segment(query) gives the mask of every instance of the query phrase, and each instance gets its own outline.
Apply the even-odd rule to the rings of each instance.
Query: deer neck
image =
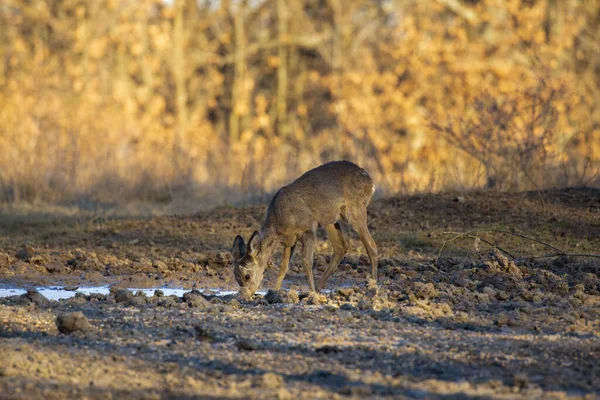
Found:
[[[259,255],[259,265],[261,265],[263,269],[266,269],[267,264],[277,249],[277,246],[279,242],[277,235],[272,231],[269,230],[265,231],[261,231],[261,245]]]

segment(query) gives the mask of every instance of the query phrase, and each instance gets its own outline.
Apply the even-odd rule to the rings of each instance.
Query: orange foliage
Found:
[[[65,200],[83,197],[101,201],[140,198],[154,200],[170,199],[177,191],[211,188],[209,195],[239,191],[256,194],[270,192],[309,168],[331,159],[348,158],[368,167],[379,187],[388,192],[480,187],[511,190],[599,182],[595,173],[600,165],[600,25],[598,0],[430,0],[426,1],[290,0],[278,5],[276,0],[230,2],[138,0],[7,0],[0,11],[0,200]]]

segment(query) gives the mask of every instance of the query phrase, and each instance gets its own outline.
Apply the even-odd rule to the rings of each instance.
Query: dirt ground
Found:
[[[327,284],[330,292],[312,296],[296,254],[282,290],[244,303],[233,296],[214,297],[205,288],[236,289],[228,251],[237,233],[247,237],[260,226],[266,207],[221,208],[193,215],[146,218],[107,218],[100,215],[55,216],[50,213],[0,213],[0,284],[27,287],[34,285],[112,285],[111,295],[78,295],[69,300],[49,301],[34,292],[0,300],[0,398],[409,398],[597,398],[600,394],[600,213],[600,189],[571,189],[528,193],[457,193],[412,195],[375,200],[369,209],[369,226],[378,245],[380,257],[377,285],[365,279],[370,266],[357,236],[348,226],[342,226],[354,247]],[[156,294],[150,298],[121,289],[163,286],[191,289],[182,299]],[[314,264],[317,279],[329,260],[331,246],[321,231]],[[271,287],[277,275],[276,267],[269,271],[262,287]]]

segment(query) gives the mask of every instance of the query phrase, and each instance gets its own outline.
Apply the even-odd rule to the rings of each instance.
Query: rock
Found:
[[[218,336],[218,329],[214,326],[210,324],[205,323],[199,324],[194,326],[197,338],[200,340],[215,340]]]
[[[161,290],[155,290],[154,292],[154,296],[157,297],[164,297],[164,292]]]
[[[130,300],[128,304],[134,306],[142,306],[147,304],[147,298],[143,296],[135,296]]]
[[[483,293],[488,295],[490,299],[492,299],[496,297],[498,293],[496,290],[489,286],[487,286],[483,288]]]
[[[261,378],[261,386],[265,388],[272,389],[276,389],[282,387],[284,383],[284,380],[282,376],[278,374],[270,372],[266,372],[268,373],[263,374]]]
[[[520,389],[527,387],[529,384],[529,379],[527,375],[523,373],[518,373],[514,375],[513,380],[513,385],[519,388]]]
[[[453,281],[453,283],[455,286],[462,287],[467,287],[469,283],[469,281],[465,278],[461,276],[457,276]]]
[[[318,293],[312,292],[310,292],[308,296],[306,298],[306,304],[311,305],[316,305],[323,304],[327,302],[327,298],[323,295]]]
[[[344,395],[349,396],[360,398],[365,398],[373,395],[372,390],[370,386],[362,384],[357,385],[349,385],[341,388],[340,393]]]
[[[439,292],[432,283],[415,282],[412,286],[413,293],[419,298],[426,299],[434,298],[438,296]]]
[[[350,303],[343,303],[340,307],[341,310],[347,310],[351,311],[356,309],[356,307]]]
[[[198,308],[206,308],[212,305],[202,296],[190,296],[187,301],[189,307]]]
[[[35,289],[31,289],[27,291],[27,293],[22,295],[21,297],[25,300],[27,300],[37,305],[38,306],[46,306],[50,304],[50,301],[36,290]]]
[[[85,279],[91,282],[101,282],[103,279],[104,278],[102,274],[101,274],[97,271],[91,271],[85,273]]]
[[[176,296],[167,296],[169,297],[165,297],[157,303],[158,305],[163,307],[168,308],[174,307],[177,303],[177,301]]]
[[[30,246],[23,246],[17,251],[15,255],[17,259],[28,262],[29,261],[35,256],[35,250]]]
[[[502,315],[499,315],[495,322],[497,326],[504,326],[508,325],[509,319],[510,319],[508,315],[504,314],[500,314]]]
[[[90,330],[92,326],[87,318],[81,311],[74,312],[61,315],[56,318],[56,324],[59,332],[66,334],[78,331],[82,331],[84,332]]]
[[[88,296],[89,300],[103,301],[105,301],[107,300],[107,296],[104,294],[96,293],[92,293]]]
[[[355,292],[354,288],[339,288],[336,293],[342,297],[347,298],[354,294]]]
[[[299,302],[299,298],[297,293],[293,290],[287,291],[289,290],[280,290],[276,291],[272,290],[269,290],[264,298],[269,304],[295,304]]]
[[[236,341],[235,345],[239,350],[248,351],[254,351],[260,349],[260,345],[255,341],[247,339],[240,339]]]
[[[127,302],[133,299],[133,293],[130,291],[126,289],[122,289],[117,292],[116,292],[114,296],[117,303]]]
[[[61,273],[65,269],[64,265],[61,264],[56,262],[51,262],[45,265],[46,270],[50,273]]]
[[[241,303],[236,299],[232,297],[233,298],[227,299],[223,299],[228,301],[230,306],[233,307],[240,307],[241,305]]]
[[[363,299],[358,302],[357,306],[359,310],[363,311],[367,310],[372,309],[372,305],[371,301],[364,299]]]
[[[195,289],[191,291],[184,293],[183,297],[183,301],[187,303],[190,307],[205,308],[211,305],[202,295],[198,290]]]
[[[497,298],[500,300],[507,300],[509,297],[508,293],[504,291],[500,290],[497,294]]]
[[[354,317],[352,313],[349,311],[341,310],[336,313],[340,323],[345,324],[346,324],[354,322]]]

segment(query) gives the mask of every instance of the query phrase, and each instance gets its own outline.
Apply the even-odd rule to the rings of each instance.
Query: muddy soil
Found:
[[[347,226],[343,227],[354,247],[327,285],[331,293],[311,296],[297,256],[284,283],[286,291],[257,296],[247,303],[230,296],[218,297],[199,291],[205,288],[235,289],[228,250],[236,234],[248,235],[259,227],[266,207],[222,208],[189,216],[173,216],[148,219],[108,219],[70,220],[38,215],[19,220],[0,214],[0,285],[114,285],[110,295],[79,295],[69,300],[49,301],[33,292],[0,300],[0,392],[3,398],[348,398],[516,398],[595,398],[600,392],[600,258],[592,256],[600,252],[600,192],[585,188],[556,191],[509,194],[482,193],[404,196],[374,201],[369,211],[369,224],[381,255],[377,285],[365,279],[369,266],[358,238]],[[157,287],[162,285],[191,289],[184,297],[155,296],[123,292],[122,287]],[[328,263],[331,247],[321,231],[314,264],[317,277]],[[268,272],[264,287],[269,288],[276,278],[276,268]]]

